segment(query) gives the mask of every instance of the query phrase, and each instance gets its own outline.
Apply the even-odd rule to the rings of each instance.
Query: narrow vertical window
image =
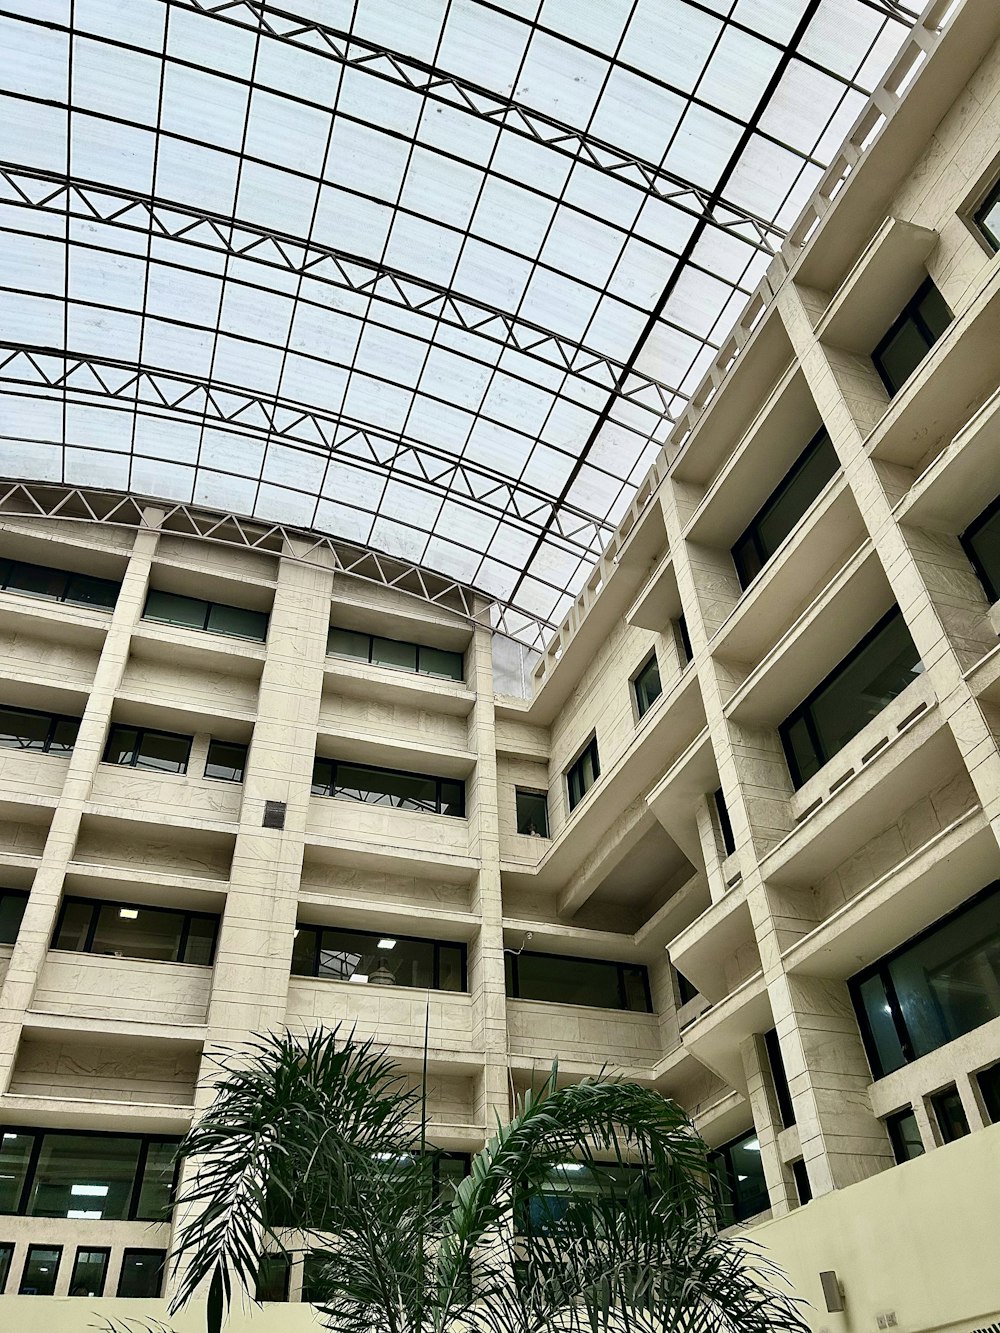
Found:
[[[524,835],[549,838],[549,828],[547,802],[547,793],[520,789],[516,789],[515,793],[517,833]]]
[[[655,650],[634,678],[632,683],[638,718],[642,718],[647,711],[662,693],[662,687]]]

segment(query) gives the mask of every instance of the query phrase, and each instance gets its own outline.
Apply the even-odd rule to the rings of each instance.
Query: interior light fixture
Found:
[[[742,1182],[747,1180],[747,1176],[742,1174],[738,1174],[737,1177],[738,1182]]]
[[[119,914],[120,918],[129,919],[137,919],[139,914],[138,909],[123,907],[119,909]]]
[[[760,1152],[760,1147],[759,1140],[756,1138],[745,1143],[743,1146],[745,1150],[753,1152]]]
[[[109,1192],[109,1187],[105,1185],[75,1184],[71,1188],[71,1193],[75,1196],[106,1197]]]
[[[379,938],[377,947],[380,949],[391,950],[396,946],[398,940],[391,938]]]
[[[78,1220],[103,1220],[103,1210],[87,1210],[69,1209],[66,1214],[67,1219]]]
[[[556,1169],[568,1172],[580,1172],[586,1170],[585,1164],[575,1162],[559,1163]]]

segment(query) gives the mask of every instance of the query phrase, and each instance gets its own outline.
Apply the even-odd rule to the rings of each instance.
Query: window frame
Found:
[[[368,639],[368,649],[367,664],[390,670],[424,675],[437,680],[450,681],[455,684],[465,684],[466,676],[465,652],[452,649],[443,649],[432,645],[406,640],[398,640],[385,635],[373,634],[363,630],[355,630],[331,623],[328,630],[326,656],[348,661],[363,662],[364,658],[330,650],[329,645],[330,632],[335,631],[355,634]],[[415,649],[416,657],[416,664],[414,668],[373,661],[374,643],[376,638],[402,647]],[[456,677],[443,675],[420,666],[421,650],[448,653],[458,658],[460,665],[460,675]]]
[[[1000,1124],[1000,1062],[995,1062],[976,1071],[973,1076],[974,1084],[987,1121],[991,1124]]]
[[[995,518],[1000,510],[1000,494],[965,528],[958,538],[964,552],[989,599],[991,606],[1000,600],[1000,585],[996,584],[981,562],[971,543],[982,528]],[[998,195],[1000,195],[1000,182],[998,182]]]
[[[11,557],[2,557],[0,561],[0,591],[9,592],[17,596],[38,596],[43,600],[63,605],[77,606],[109,614],[113,612],[122,585],[120,581],[89,574],[82,571],[64,570],[58,567],[44,565]],[[16,588],[9,588],[10,578],[15,569],[39,570],[49,574],[62,575],[65,581],[61,594],[56,598]],[[114,602],[108,607],[85,601],[71,595],[72,584],[78,579],[84,579],[116,590]]]
[[[633,703],[636,713],[637,722],[647,715],[655,705],[664,695],[663,681],[655,647],[650,652],[639,668],[630,678],[630,684]],[[655,671],[660,691],[644,705],[640,693],[640,682],[652,667]]]
[[[167,625],[177,629],[216,634],[243,642],[266,644],[270,626],[270,613],[256,608],[226,603],[220,603],[184,593],[175,593],[165,589],[148,586],[141,618],[151,623]],[[181,598],[204,605],[205,613],[201,627],[179,622],[148,614],[149,597],[154,593],[164,596]],[[264,618],[264,631],[261,637],[238,634],[229,631],[210,628],[209,622],[214,608],[237,611],[249,612]]]
[[[179,1147],[182,1138],[173,1135],[122,1131],[96,1131],[57,1127],[38,1128],[11,1124],[3,1126],[4,1132],[32,1137],[32,1146],[17,1209],[12,1212],[0,1212],[0,1216],[42,1216],[27,1212],[45,1135],[50,1134],[65,1137],[138,1140],[140,1144],[126,1217],[121,1219],[101,1219],[107,1221],[128,1221],[159,1222],[164,1219],[140,1217],[138,1210],[150,1145],[166,1143]],[[179,1172],[179,1162],[175,1162],[170,1188],[171,1209],[176,1202],[176,1194]]]
[[[49,948],[79,954],[94,954],[93,946],[101,907],[115,907],[182,916],[184,920],[180,934],[178,950],[181,955],[186,954],[192,922],[196,919],[214,921],[215,927],[210,954],[210,961],[206,964],[187,963],[183,956],[172,961],[171,965],[213,967],[221,922],[221,915],[190,909],[108,899],[91,898],[81,895],[68,894],[63,896]],[[92,911],[84,948],[76,950],[62,949],[53,942],[58,938],[63,926],[67,907],[71,903],[91,906]],[[167,960],[137,958],[126,961],[143,961],[159,963]]]
[[[102,1254],[104,1258],[104,1266],[101,1279],[100,1288],[91,1298],[98,1298],[103,1297],[106,1286],[110,1268],[111,1247],[107,1246],[81,1244],[77,1246],[70,1275],[70,1286],[67,1293],[68,1297],[82,1298],[72,1291],[73,1281],[81,1254]]]
[[[548,792],[535,789],[519,787],[515,786],[515,827],[519,826],[520,822],[517,805],[519,796],[524,795],[538,798],[542,800],[545,814],[545,824],[544,831],[539,831],[537,836],[547,839],[551,838],[548,804]],[[518,828],[518,836],[533,836],[529,834],[521,834]]]
[[[426,989],[441,991],[440,981],[441,970],[440,947],[459,948],[461,953],[461,989],[457,991],[443,991],[447,994],[468,994],[468,945],[466,941],[439,940],[427,937],[415,937],[392,931],[390,936],[396,940],[433,946],[432,972],[433,984]],[[289,973],[293,976],[300,976],[325,981],[336,982],[336,978],[319,977],[319,963],[323,933],[340,931],[377,940],[389,936],[389,931],[370,931],[339,926],[317,925],[310,922],[296,922],[296,930],[300,932],[308,930],[315,933],[315,946],[313,952],[313,971],[309,973]],[[421,987],[411,987],[403,985],[395,989],[425,989]],[[346,984],[351,984],[349,978]]]
[[[928,1098],[929,1108],[933,1115],[942,1146],[955,1141],[971,1134],[971,1126],[956,1083],[952,1082],[931,1093]],[[964,1126],[964,1133],[952,1134],[947,1115],[945,1103],[950,1098],[954,1098],[961,1116],[961,1122]]]
[[[23,1288],[25,1283],[28,1266],[31,1262],[33,1253],[47,1250],[55,1252],[54,1270],[52,1282],[53,1290],[50,1298],[54,1297],[64,1255],[65,1248],[64,1244],[40,1241],[28,1244],[21,1269],[21,1274],[18,1286],[18,1295],[36,1295],[40,1293],[24,1293]]]
[[[607,1012],[643,1012],[654,1015],[652,995],[648,968],[643,963],[625,963],[619,960],[610,960],[572,954],[557,954],[541,951],[523,949],[518,951],[504,951],[508,964],[505,968],[505,987],[508,999],[524,999],[534,1003],[548,1003],[569,1004],[575,1007],[591,1007],[603,1009]],[[585,963],[596,964],[617,970],[617,986],[621,1003],[618,1009],[610,1009],[602,1005],[587,1006],[564,1000],[546,1001],[534,999],[520,995],[519,960],[521,953],[534,958],[549,959],[564,962],[568,959]],[[641,972],[646,1009],[641,1010],[631,1009],[627,1003],[627,991],[624,971],[626,967]]]
[[[101,761],[115,767],[128,767],[139,771],[153,773],[162,777],[185,777],[189,775],[191,753],[194,737],[181,733],[174,733],[156,728],[143,727],[123,722],[111,722]],[[138,763],[142,742],[146,736],[159,736],[187,742],[187,751],[183,769],[178,772],[160,769],[149,769],[141,767]],[[108,757],[115,733],[121,730],[130,730],[136,732],[136,739],[132,761],[126,763],[120,763]]]
[[[45,741],[41,749],[19,746],[4,746],[0,745],[0,749],[19,750],[26,753],[42,754],[49,755],[58,725],[67,722],[76,724],[77,730],[73,745],[62,751],[57,752],[56,757],[67,758],[74,751],[78,737],[79,728],[83,718],[5,703],[0,706],[0,712],[10,711],[48,719],[50,723]]]
[[[262,1304],[286,1304],[290,1302],[292,1257],[283,1251],[263,1251],[260,1256],[255,1282],[255,1300]],[[276,1300],[262,1297],[260,1293],[260,1272],[264,1259],[273,1261],[280,1260],[283,1266],[283,1295]]]
[[[435,811],[409,810],[408,813],[427,814],[456,818],[467,818],[467,796],[465,779],[443,777],[436,775],[361,763],[351,760],[338,760],[316,755],[314,760],[311,795],[334,799],[352,800],[354,798],[336,795],[337,770],[340,765],[363,771],[418,779],[424,781],[432,781],[435,785],[435,801],[436,807]],[[457,785],[461,793],[461,814],[449,816],[443,808],[442,786],[445,782]],[[330,780],[327,784],[316,783],[316,773],[319,765],[328,765],[330,769]],[[406,810],[406,808],[389,804],[381,808]],[[326,785],[325,791],[316,788]],[[364,804],[369,802],[354,802]]]
[[[881,355],[907,323],[913,323],[926,345],[926,350],[920,364],[922,364],[941,336],[935,337],[919,312],[919,307],[930,290],[935,290],[954,320],[954,314],[929,274],[920,284],[870,353],[870,359],[891,401],[903,389],[916,369],[900,385],[894,385],[883,367]]]
[[[926,1153],[926,1148],[919,1130],[919,1123],[912,1105],[907,1105],[885,1116],[884,1123],[896,1165],[903,1165],[918,1158]],[[918,1132],[917,1137],[921,1147],[921,1152],[911,1156],[905,1152],[905,1142],[901,1130],[902,1121],[910,1118],[914,1120]]]
[[[121,1296],[121,1287],[125,1272],[126,1263],[129,1258],[142,1255],[157,1256],[160,1260],[160,1274],[159,1289],[155,1297],[149,1297],[141,1299],[161,1299],[163,1290],[163,1284],[167,1266],[168,1251],[162,1248],[154,1247],[142,1247],[128,1246],[123,1249],[116,1287],[116,1299]]]
[[[13,1271],[13,1264],[15,1245],[14,1241],[2,1241],[0,1245],[0,1297],[5,1294],[7,1284]],[[6,1269],[3,1265],[6,1258]]]
[[[736,1205],[738,1197],[738,1173],[733,1163],[732,1150],[741,1146],[751,1139],[759,1140],[758,1132],[753,1125],[750,1129],[709,1151],[706,1164],[713,1180],[718,1179],[713,1168],[718,1162],[724,1165],[729,1199],[717,1199],[717,1211],[719,1215],[720,1226],[724,1228],[742,1224],[751,1219],[759,1216],[773,1207],[765,1177],[763,1189],[767,1202],[764,1208],[748,1213],[744,1216],[737,1215]],[[763,1164],[760,1173],[763,1175]]]
[[[210,737],[205,757],[203,776],[208,781],[226,782],[232,785],[241,785],[245,781],[246,767],[250,744],[216,737]],[[208,767],[211,761],[212,750],[215,745],[240,748],[244,754],[239,777],[227,778],[208,773]]]
[[[575,758],[564,771],[564,778],[566,783],[568,807],[571,814],[579,806],[596,785],[601,775],[597,735],[596,730],[577,753]],[[593,772],[593,780],[585,789],[581,787],[580,795],[574,799],[573,792],[573,780],[578,774],[582,777],[582,765],[589,755]]]

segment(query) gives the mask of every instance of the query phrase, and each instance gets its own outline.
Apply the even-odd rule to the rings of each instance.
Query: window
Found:
[[[647,660],[632,682],[636,703],[637,712],[639,719],[643,716],[662,693],[662,687],[655,650]]]
[[[839,465],[836,453],[825,428],[821,428],[811,440],[733,546],[731,552],[742,589],[748,588],[837,471]]]
[[[407,772],[333,760],[317,758],[314,765],[312,788],[313,794],[409,810],[465,817],[465,787],[463,782]]]
[[[324,1294],[329,1288],[324,1276],[334,1258],[331,1254],[319,1251],[310,1251],[304,1256],[302,1270],[302,1288],[301,1299],[303,1303],[318,1303],[324,1299]]]
[[[53,1295],[62,1254],[62,1246],[29,1245],[19,1289],[19,1295],[34,1295],[49,1296]]]
[[[290,1270],[290,1256],[278,1253],[264,1253],[261,1258],[257,1276],[255,1297],[258,1302],[286,1303],[289,1298]]]
[[[697,989],[680,971],[675,968],[674,972],[676,979],[679,1005],[683,1006],[698,997],[699,993]]]
[[[166,1251],[157,1249],[125,1249],[123,1257],[116,1295],[119,1297],[145,1299],[154,1299],[160,1296],[164,1269],[166,1260]]]
[[[989,1123],[1000,1123],[1000,1062],[980,1072],[976,1077]]]
[[[944,1143],[948,1143],[970,1134],[970,1129],[964,1108],[956,1086],[952,1084],[931,1096],[930,1101]]]
[[[626,1205],[633,1191],[641,1191],[647,1174],[642,1165],[570,1161],[550,1167],[540,1184],[529,1192],[521,1191],[515,1197],[515,1228],[520,1235],[558,1235],[573,1213],[585,1209],[589,1212],[597,1205],[606,1215]]]
[[[243,783],[248,746],[242,744],[211,739],[204,772],[206,778],[237,783]]]
[[[765,1047],[775,1089],[776,1098],[783,1128],[788,1128],[796,1123],[796,1119],[779,1041],[776,1029],[773,1028],[764,1034]]]
[[[549,831],[547,801],[547,793],[516,789],[515,794],[517,829],[518,834],[549,838]]]
[[[171,1204],[175,1173],[173,1161],[179,1139],[153,1136],[16,1129],[5,1129],[0,1140],[0,1213],[83,1220],[163,1220]]]
[[[188,736],[143,728],[135,728],[115,723],[111,728],[103,759],[104,762],[163,773],[186,774],[189,760],[192,738]]]
[[[722,788],[718,788],[713,795],[724,852],[727,857],[735,852],[735,839]]]
[[[328,634],[327,655],[344,657],[372,664],[462,682],[464,678],[464,659],[462,653],[331,627]]]
[[[847,744],[924,670],[900,612],[895,608],[885,615],[804,701],[779,725],[779,733],[794,784],[799,788]]]
[[[984,201],[974,213],[974,222],[992,249],[996,251],[1000,250],[1000,180],[992,186]]]
[[[115,606],[121,584],[114,581],[19,561],[0,560],[0,586],[6,591],[34,596],[69,604],[90,607],[101,610],[112,610]]]
[[[901,1164],[921,1156],[925,1151],[917,1121],[910,1107],[887,1116],[885,1122],[896,1163]]]
[[[677,620],[676,624],[680,645],[682,655],[681,659],[683,664],[689,664],[693,659],[693,651],[685,616],[682,614]]]
[[[1000,599],[1000,497],[997,497],[969,526],[961,535],[959,539],[983,586],[992,604]]]
[[[73,749],[76,741],[81,719],[72,717],[26,709],[0,706],[0,747],[32,750],[53,754],[69,754]]]
[[[28,894],[22,890],[0,889],[0,945],[13,945],[16,941],[28,899]]]
[[[849,984],[862,1035],[874,1076],[879,1078],[935,1050],[1000,1015],[1000,886],[994,884],[971,902],[851,979]]]
[[[12,1263],[14,1247],[13,1242],[4,1242],[0,1244],[0,1295],[4,1294]]]
[[[796,1159],[791,1165],[793,1178],[800,1207],[812,1200],[812,1189],[804,1159]]]
[[[518,954],[505,953],[507,995],[515,998],[653,1013],[647,970],[644,966],[584,958],[523,952]]]
[[[895,395],[922,361],[953,320],[952,313],[929,277],[918,289],[872,352],[872,361],[890,397]]]
[[[110,1250],[106,1248],[88,1249],[82,1247],[77,1250],[69,1286],[69,1297],[99,1297],[103,1295],[110,1255]]]
[[[600,774],[600,766],[596,735],[590,741],[565,774],[568,792],[569,808],[571,812],[595,783]]]
[[[720,1225],[727,1226],[744,1221],[768,1209],[770,1205],[762,1164],[759,1141],[753,1130],[709,1154],[708,1163],[716,1193]]]
[[[269,618],[267,613],[150,589],[143,612],[143,618],[162,623],[259,642],[266,640]]]
[[[365,984],[393,985],[455,991],[467,989],[465,944],[407,937],[383,932],[364,932],[300,925],[294,939],[291,969],[292,974]]]
[[[219,919],[216,915],[158,907],[67,897],[63,902],[51,947],[57,949],[167,962],[177,962],[209,966],[213,963]]]

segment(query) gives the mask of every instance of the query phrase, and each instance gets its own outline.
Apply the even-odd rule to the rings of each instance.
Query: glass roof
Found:
[[[896,52],[914,16],[897,0],[285,0],[285,8],[258,0],[0,0],[0,473],[167,498],[330,533],[464,582],[508,607],[508,629],[558,624],[780,242]]]

